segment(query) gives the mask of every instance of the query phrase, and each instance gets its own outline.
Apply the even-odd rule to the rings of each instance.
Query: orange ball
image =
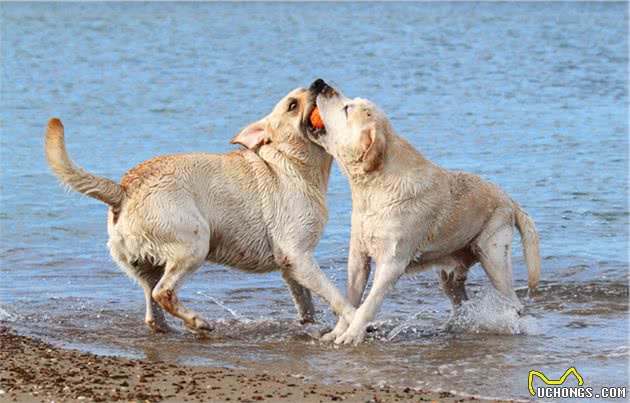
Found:
[[[310,116],[310,121],[313,127],[316,128],[324,128],[324,124],[322,119],[319,113],[319,111],[317,107],[315,107],[312,112]]]

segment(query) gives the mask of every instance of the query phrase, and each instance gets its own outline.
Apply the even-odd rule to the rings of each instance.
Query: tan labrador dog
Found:
[[[309,290],[326,300],[337,314],[345,314],[350,321],[355,310],[320,269],[313,255],[327,220],[326,193],[332,159],[323,149],[307,139],[306,133],[314,135],[323,131],[311,126],[308,118],[314,107],[314,93],[304,89],[296,89],[283,98],[269,115],[243,129],[232,141],[247,148],[225,154],[195,153],[157,157],[144,162],[129,171],[119,183],[88,173],[73,163],[65,148],[63,127],[59,119],[51,119],[47,127],[45,150],[50,167],[65,184],[74,190],[109,204],[108,220],[109,248],[114,259],[129,276],[138,281],[144,290],[146,301],[146,323],[153,330],[167,330],[162,308],[181,320],[192,331],[209,331],[212,327],[196,313],[182,305],[176,294],[183,281],[207,261],[257,273],[280,270],[296,304],[301,322],[313,322],[314,311]]]
[[[519,204],[498,187],[473,174],[449,171],[428,160],[395,131],[383,112],[366,100],[348,98],[318,79],[311,88],[318,93],[316,103],[327,130],[310,134],[311,139],[325,148],[336,159],[351,184],[353,206],[348,274],[348,298],[355,307],[359,306],[371,268],[371,259],[375,260],[376,268],[372,289],[350,323],[342,317],[333,331],[323,337],[336,343],[357,344],[363,340],[367,323],[374,318],[386,294],[395,284],[402,274],[432,269],[437,273],[442,288],[456,309],[467,298],[464,284],[470,267],[479,261],[495,288],[518,309],[522,308],[513,289],[512,280],[511,245],[515,226],[520,230],[528,271],[529,288],[536,287],[540,274],[539,239],[532,220]]]

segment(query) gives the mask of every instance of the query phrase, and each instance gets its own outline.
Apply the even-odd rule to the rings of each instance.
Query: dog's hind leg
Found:
[[[152,298],[152,292],[155,287],[163,275],[164,271],[164,266],[156,266],[146,262],[137,263],[134,267],[138,280],[144,291],[146,302],[145,322],[152,331],[159,332],[165,332],[169,330],[163,311],[159,304]]]
[[[488,277],[496,290],[510,301],[519,312],[523,309],[513,288],[512,263],[512,255],[511,251],[514,229],[512,225],[506,224],[501,226],[488,236],[481,236],[476,243],[475,253]]]
[[[410,263],[407,269],[407,273],[416,273],[431,270],[436,274],[442,290],[452,303],[454,314],[461,304],[468,299],[465,287],[465,283],[469,269],[477,260],[473,254],[466,248],[443,257],[418,263],[414,262]]]
[[[180,249],[180,253],[177,254],[178,258],[171,258],[167,263],[165,267],[164,274],[155,287],[152,292],[152,298],[163,308],[172,315],[181,319],[188,328],[194,331],[209,331],[213,328],[195,312],[185,307],[178,299],[176,293],[183,281],[203,264],[207,250],[196,253],[190,248],[178,248],[176,247],[172,249]]]
[[[476,258],[468,248],[453,253],[449,256],[438,260],[436,265],[434,266],[434,270],[437,275],[442,290],[452,303],[454,314],[464,301],[468,300],[465,285],[469,268],[477,262]]]
[[[468,298],[465,287],[465,283],[467,276],[466,270],[460,270],[458,266],[454,268],[447,268],[441,269],[438,273],[438,277],[440,284],[442,290],[452,303],[454,312],[461,306],[462,302],[468,300]]]
[[[110,238],[109,245],[112,258],[127,275],[140,284],[144,291],[146,303],[145,318],[145,322],[152,331],[167,331],[168,327],[166,323],[162,309],[152,297],[151,293],[163,274],[164,270],[164,266],[154,265],[141,258],[129,258],[124,247],[124,240],[117,237],[115,238]]]
[[[315,312],[310,291],[301,285],[295,280],[291,278],[289,273],[285,270],[282,274],[284,280],[291,294],[298,311],[298,317],[301,324],[314,323],[315,321]]]

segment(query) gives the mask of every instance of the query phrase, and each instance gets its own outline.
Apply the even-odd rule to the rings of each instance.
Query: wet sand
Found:
[[[63,401],[120,401],[177,402],[186,401],[239,402],[276,401],[297,402],[326,402],[330,401],[369,402],[435,401],[448,402],[483,401],[472,397],[460,397],[447,392],[436,392],[406,388],[382,387],[376,388],[360,385],[337,384],[331,385],[310,383],[302,378],[283,374],[251,371],[239,369],[199,367],[95,355],[78,351],[59,348],[39,340],[15,334],[10,328],[0,327],[0,401],[38,402]]]

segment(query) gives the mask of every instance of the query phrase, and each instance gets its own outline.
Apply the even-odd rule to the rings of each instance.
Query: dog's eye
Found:
[[[345,105],[344,108],[344,112],[347,118],[348,116],[348,112],[350,107],[349,103],[348,105]]]
[[[288,110],[289,112],[294,110],[297,106],[298,104],[296,100],[292,101],[289,105]]]

